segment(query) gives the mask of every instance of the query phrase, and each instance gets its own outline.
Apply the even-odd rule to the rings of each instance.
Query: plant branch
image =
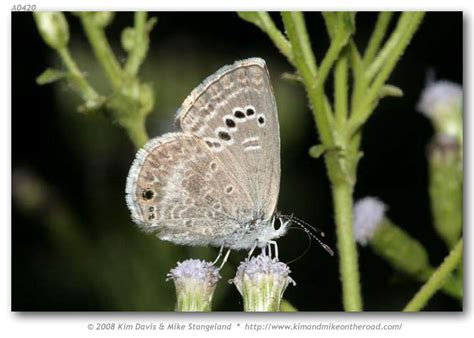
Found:
[[[329,114],[323,92],[323,88],[318,88],[315,77],[317,72],[317,68],[314,57],[312,57],[312,52],[307,52],[310,48],[309,41],[305,26],[304,18],[302,13],[288,12],[282,12],[282,17],[288,37],[292,46],[295,67],[303,80],[312,109],[316,124],[322,143],[328,146],[334,145],[334,140],[332,134],[332,124],[333,116]]]
[[[239,12],[237,13],[241,19],[248,21],[260,28],[263,32],[267,34],[270,39],[275,45],[282,54],[286,57],[289,62],[293,65],[293,56],[292,47],[290,43],[286,38],[276,26],[268,12],[262,12]]]
[[[122,82],[122,70],[115,56],[105,35],[103,28],[95,22],[93,15],[95,13],[85,12],[81,12],[80,17],[83,28],[90,43],[97,58],[101,64],[109,79],[115,89],[119,88]]]
[[[403,311],[408,312],[413,312],[418,311],[425,307],[430,298],[444,285],[449,274],[457,268],[462,258],[463,246],[463,240],[461,239],[452,250],[435,272],[433,273],[429,279],[406,306]]]
[[[148,51],[149,41],[148,35],[147,20],[147,12],[136,12],[134,15],[134,44],[129,56],[124,67],[125,72],[133,76],[137,74],[139,69],[145,58]]]
[[[71,56],[69,51],[67,47],[65,47],[57,50],[57,51],[69,72],[68,77],[75,87],[79,92],[84,101],[91,101],[95,102],[99,100],[100,96],[99,95],[92,86],[88,83],[83,74],[79,69],[77,65]]]
[[[336,124],[339,129],[344,129],[348,114],[348,58],[347,53],[343,53],[336,63],[334,75],[335,90],[335,112]]]
[[[380,60],[383,64],[376,69],[380,71],[376,74],[373,82],[369,87],[360,104],[354,112],[349,122],[349,130],[351,134],[355,133],[368,118],[372,112],[377,100],[381,89],[390,75],[418,28],[424,16],[424,12],[408,12],[402,14],[395,30],[389,40],[372,65]],[[372,78],[371,67],[366,75],[369,81]]]
[[[263,30],[267,34],[283,55],[287,58],[290,63],[293,63],[293,54],[290,42],[289,42],[276,26],[270,16],[267,12],[257,12],[262,22]]]
[[[363,58],[364,65],[369,65],[373,60],[376,54],[379,50],[381,44],[385,36],[388,27],[392,17],[394,13],[392,12],[380,12],[374,30],[371,36]]]
[[[310,73],[314,78],[317,73],[316,59],[313,53],[310,40],[307,31],[304,16],[301,12],[291,12],[287,13],[283,13],[284,17],[291,18],[293,37],[292,44],[297,41],[298,53],[302,58]]]

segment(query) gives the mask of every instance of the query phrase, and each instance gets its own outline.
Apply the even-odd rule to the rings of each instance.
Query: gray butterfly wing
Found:
[[[202,139],[183,133],[170,133],[154,139],[138,152],[127,179],[126,198],[133,219],[143,230],[157,233],[159,238],[179,244],[192,245],[210,245],[218,246],[238,240],[242,230],[238,218],[249,213],[252,207],[252,200],[236,178],[226,170],[224,163],[211,152]]]
[[[233,176],[238,178],[245,190],[249,193],[253,203],[251,219],[269,219],[274,213],[278,197],[280,180],[280,150],[279,127],[276,105],[268,72],[264,60],[257,58],[239,61],[230,66],[226,66],[207,79],[189,95],[178,112],[177,119],[184,132],[192,134],[204,140],[210,151],[225,164],[226,168]]]

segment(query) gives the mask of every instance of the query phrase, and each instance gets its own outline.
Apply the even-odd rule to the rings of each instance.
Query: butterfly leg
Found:
[[[224,247],[222,244],[219,250],[217,258],[212,262],[212,265],[215,265],[220,258],[223,252],[223,247]]]
[[[268,246],[270,254],[271,257],[271,245],[275,246],[274,247],[274,257],[278,262],[278,247],[277,242],[272,240],[268,242]]]
[[[258,243],[258,240],[256,240],[254,244],[249,251],[247,258],[247,260],[250,260],[251,256],[256,248]]]
[[[230,253],[231,249],[229,248],[226,253],[221,264],[218,269],[221,270],[224,264],[226,263]]]

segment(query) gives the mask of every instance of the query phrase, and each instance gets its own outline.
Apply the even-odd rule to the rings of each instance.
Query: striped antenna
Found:
[[[313,233],[314,232],[322,237],[325,237],[325,233],[319,229],[300,219],[295,217],[292,215],[286,216],[288,215],[281,215],[280,213],[279,217],[281,218],[285,218],[291,222],[296,224],[300,226],[310,237],[314,239],[332,256],[334,256],[334,251],[318,237]],[[309,230],[313,230],[313,232],[312,232]]]

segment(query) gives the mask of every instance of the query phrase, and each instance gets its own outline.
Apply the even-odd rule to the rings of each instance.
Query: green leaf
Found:
[[[294,82],[298,82],[303,83],[303,80],[301,76],[300,75],[296,73],[285,72],[281,74],[281,79],[284,80]]]
[[[258,12],[237,12],[240,18],[251,23],[252,23],[262,29],[263,29],[263,26]]]
[[[154,27],[157,23],[158,22],[158,18],[156,17],[152,17],[147,21],[146,26],[147,32],[150,32]]]
[[[310,156],[314,158],[318,158],[322,156],[328,149],[328,147],[322,144],[318,144],[320,145],[315,145],[310,148],[309,151]]]
[[[379,98],[388,97],[386,96],[398,97],[402,97],[403,95],[403,90],[398,87],[393,85],[385,84],[387,85],[383,85],[379,92]]]
[[[36,78],[36,83],[39,85],[43,85],[52,83],[65,78],[69,75],[69,74],[70,73],[51,68],[48,68],[41,74]]]

